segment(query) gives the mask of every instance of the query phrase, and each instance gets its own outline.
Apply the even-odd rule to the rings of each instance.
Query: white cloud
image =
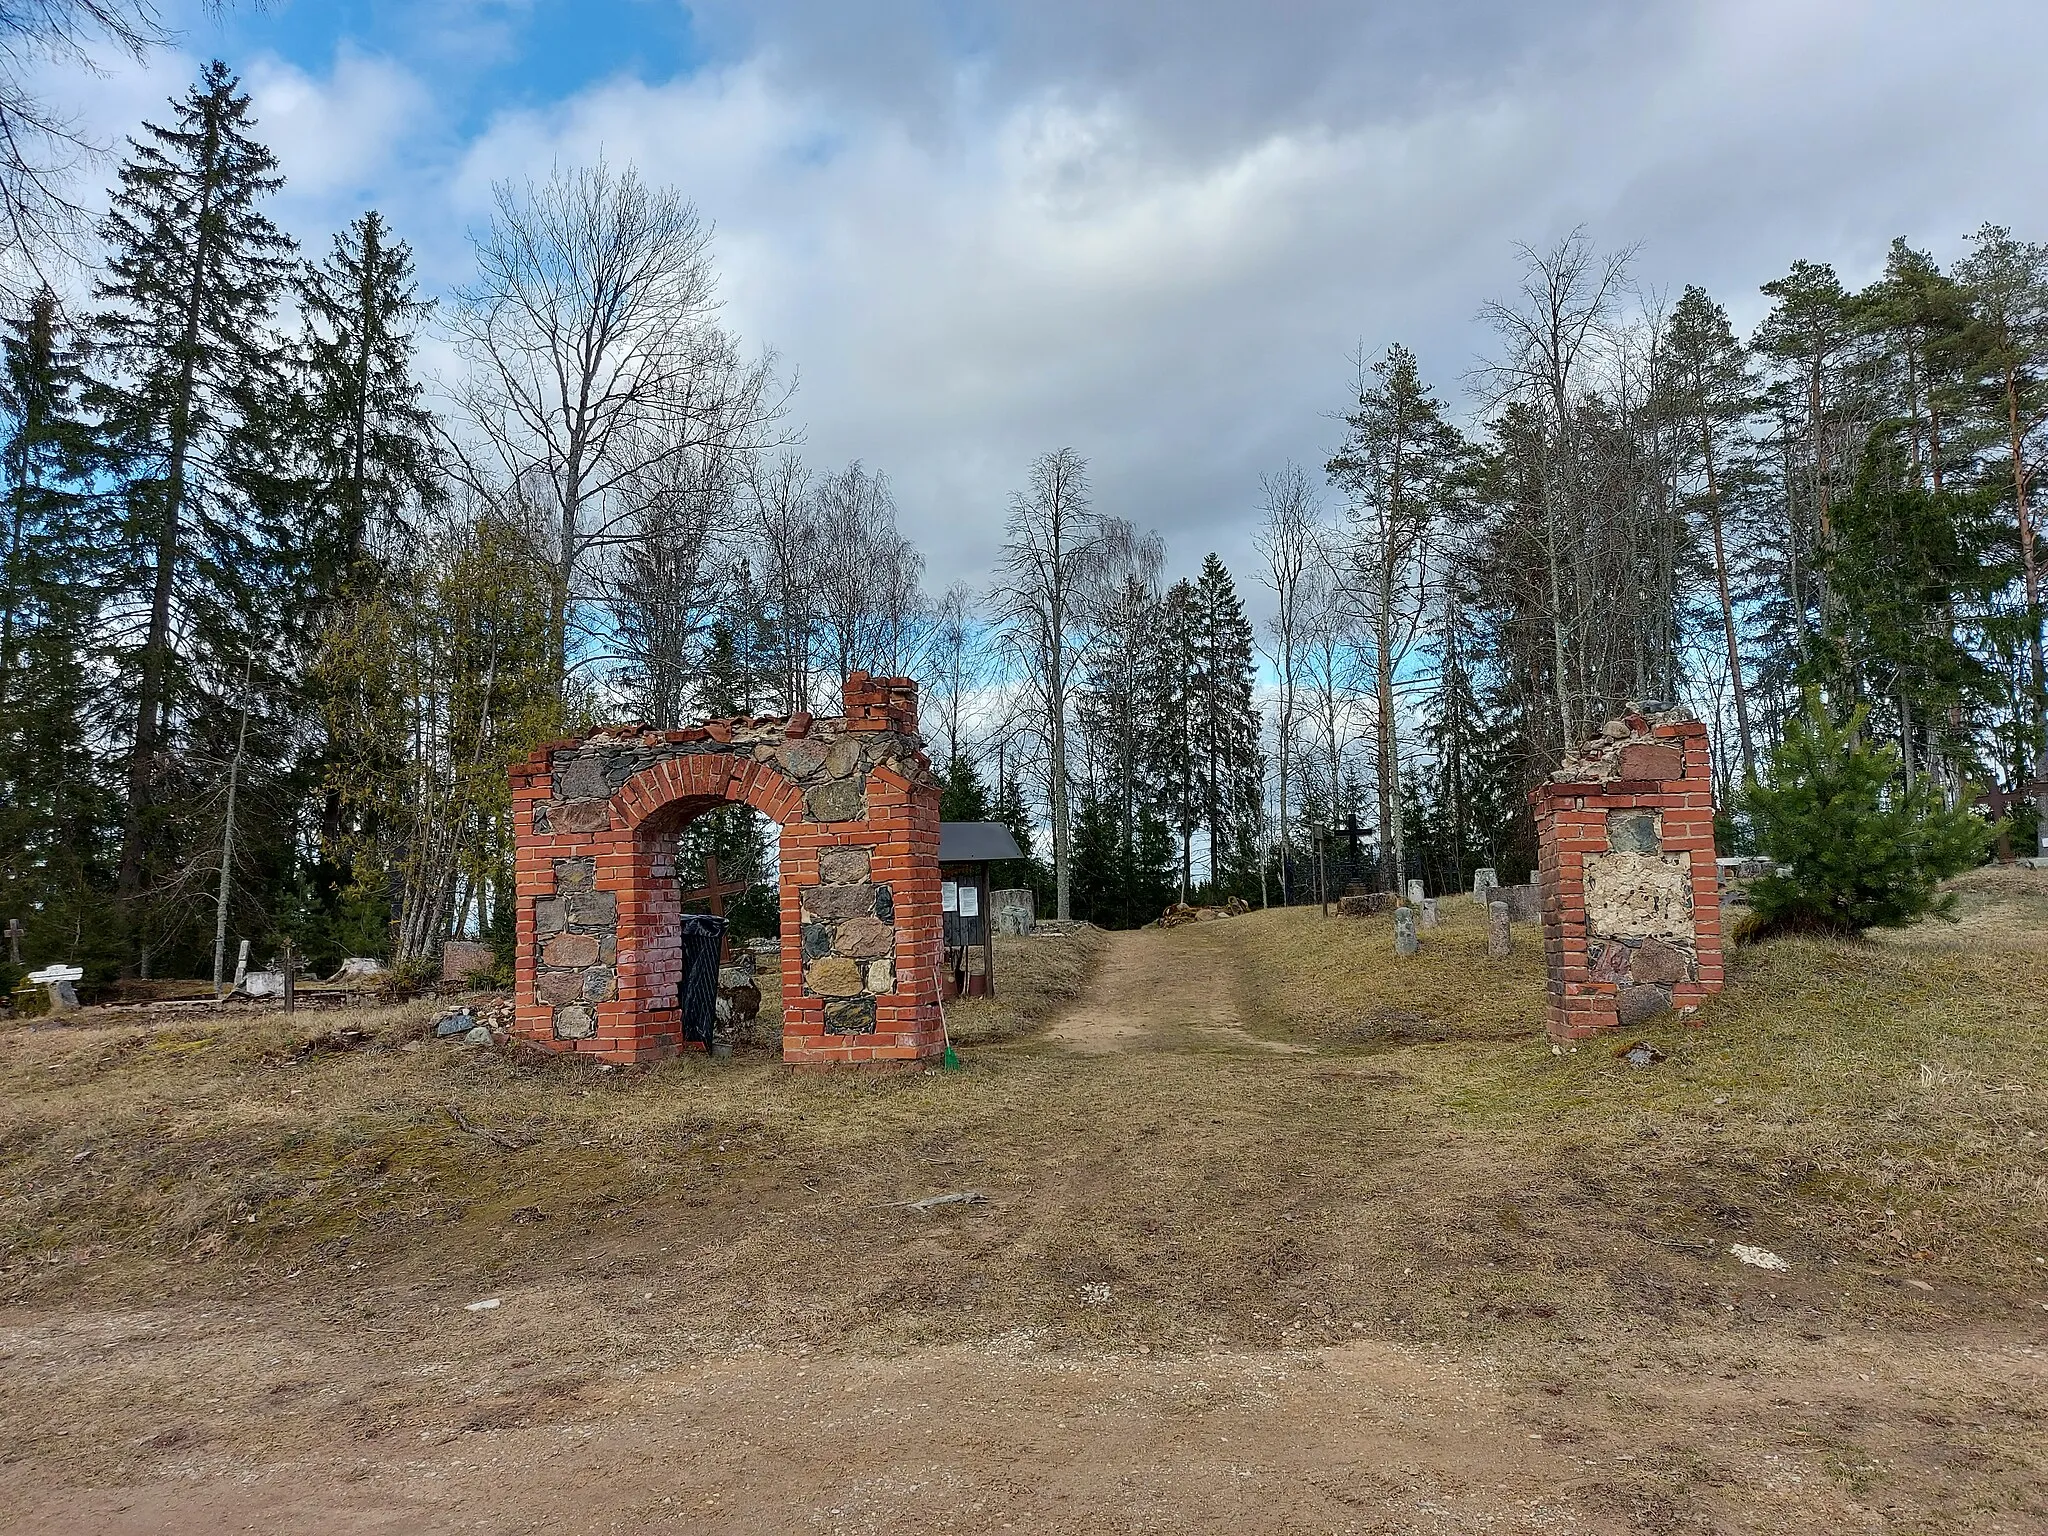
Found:
[[[399,163],[398,150],[434,118],[425,84],[397,62],[342,48],[325,78],[314,76],[271,54],[251,62],[243,79],[261,135],[285,168],[288,189],[293,198],[314,204],[359,196],[391,178]]]

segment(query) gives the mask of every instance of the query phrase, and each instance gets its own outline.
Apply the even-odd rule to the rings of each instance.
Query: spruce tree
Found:
[[[1242,868],[1242,843],[1248,812],[1253,810],[1263,777],[1259,748],[1260,723],[1254,704],[1253,632],[1227,569],[1213,552],[1207,556],[1193,590],[1195,620],[1189,705],[1197,754],[1197,790],[1200,818],[1209,838],[1209,881],[1218,899],[1229,876]]]
[[[176,734],[199,690],[241,670],[220,653],[250,597],[251,530],[227,483],[238,434],[261,404],[278,398],[279,351],[270,331],[271,312],[290,272],[291,243],[258,208],[281,184],[273,155],[253,137],[248,97],[225,65],[215,60],[175,108],[171,126],[145,124],[123,164],[101,232],[109,253],[97,294],[96,340],[108,374],[94,394],[110,444],[118,454],[134,563],[126,584],[143,617],[140,642],[122,662],[133,705],[117,894],[131,902],[163,861],[154,844],[163,825],[159,798]]]
[[[90,744],[97,611],[116,541],[99,481],[103,465],[95,435],[79,409],[85,375],[52,291],[44,287],[0,340],[0,412],[7,426],[0,453],[6,504],[6,556],[0,570],[0,895],[7,915],[27,919],[26,959],[102,962],[112,958],[105,921],[110,810]]]

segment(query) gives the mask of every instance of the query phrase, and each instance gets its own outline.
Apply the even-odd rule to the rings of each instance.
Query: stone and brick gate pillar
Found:
[[[676,834],[697,814],[725,803],[747,804],[780,824],[780,925],[784,1060],[806,1064],[927,1059],[943,1049],[938,970],[942,929],[938,862],[940,792],[917,734],[915,683],[856,672],[845,680],[843,717],[735,718],[670,733],[629,728],[549,744],[512,769],[517,881],[516,1035],[538,1046],[625,1061],[657,1060],[683,1048],[680,1011],[680,895],[674,862]]]
[[[1686,1017],[1723,982],[1720,913],[1715,858],[1711,767],[1706,727],[1683,710],[1634,706],[1574,753],[1531,796],[1537,826],[1547,979],[1546,1022],[1550,1036],[1560,1042],[1637,1024],[1675,1007]]]

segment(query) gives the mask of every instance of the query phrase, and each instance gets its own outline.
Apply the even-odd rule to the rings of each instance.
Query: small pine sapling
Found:
[[[1746,938],[1798,931],[1851,934],[1872,927],[1903,927],[1929,915],[1951,918],[1955,894],[1938,894],[1938,882],[1982,861],[1995,829],[1966,807],[1948,810],[1924,775],[1912,786],[1904,781],[1895,747],[1869,742],[1862,729],[1868,709],[1858,706],[1846,721],[1835,721],[1815,691],[1808,691],[1804,713],[1788,722],[1783,739],[1771,753],[1764,781],[1747,789],[1743,801],[1759,847],[1778,867],[1750,889],[1754,920]]]

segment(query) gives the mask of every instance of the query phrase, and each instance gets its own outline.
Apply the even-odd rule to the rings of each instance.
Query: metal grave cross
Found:
[[[706,852],[704,868],[704,886],[681,892],[680,898],[683,903],[704,903],[712,916],[723,917],[725,913],[724,897],[741,895],[751,888],[752,882],[744,879],[721,883],[719,862],[716,851]],[[729,959],[731,954],[731,942],[729,932],[723,940],[721,955],[722,960]]]

